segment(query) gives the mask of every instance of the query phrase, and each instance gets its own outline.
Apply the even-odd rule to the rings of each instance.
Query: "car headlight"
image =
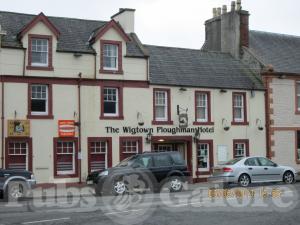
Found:
[[[35,180],[35,177],[32,173],[30,179],[33,180]]]
[[[98,175],[101,176],[107,176],[108,174],[108,170],[106,170],[102,172]]]

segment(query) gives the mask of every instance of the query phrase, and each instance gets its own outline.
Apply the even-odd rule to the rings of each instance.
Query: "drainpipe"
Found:
[[[81,83],[82,75],[80,72],[78,75],[79,79],[78,80],[78,120],[77,124],[78,128],[78,155],[80,155],[80,157],[78,157],[78,165],[79,183],[83,182],[82,181],[81,174],[81,162],[82,158],[81,149]]]
[[[270,141],[271,143],[270,126],[270,114],[269,97],[269,79],[268,77],[264,77],[265,89],[266,87],[265,94],[265,111],[266,129],[266,157],[270,159],[272,158],[271,150],[271,146]]]
[[[23,68],[22,75],[25,76],[25,70],[26,64],[25,66],[26,62],[26,49],[24,49],[23,52],[24,52],[23,61]]]
[[[2,96],[1,104],[2,102],[1,107],[1,130],[2,128],[1,133],[1,143],[2,147],[1,156],[1,165],[3,169],[4,167],[4,150],[5,152],[4,147],[5,147],[4,144],[4,82],[2,79],[1,86],[1,92],[2,90],[1,98]]]
[[[94,56],[94,79],[96,79],[97,71],[97,53],[95,53]]]

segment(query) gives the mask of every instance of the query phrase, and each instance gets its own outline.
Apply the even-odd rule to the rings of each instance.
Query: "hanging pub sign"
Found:
[[[8,137],[26,137],[30,136],[30,121],[28,120],[8,120]]]
[[[58,123],[58,131],[59,137],[74,137],[75,135],[75,121],[73,120],[59,120]]]

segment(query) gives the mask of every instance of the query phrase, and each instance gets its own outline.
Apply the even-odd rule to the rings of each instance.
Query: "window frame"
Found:
[[[118,85],[115,83],[111,83],[111,85],[101,85],[100,87],[101,91],[100,92],[101,105],[100,114],[101,112],[99,119],[104,120],[102,119],[111,120],[122,120],[124,119],[123,112],[123,87]],[[117,89],[117,97],[118,101],[117,110],[118,114],[108,114],[104,113],[104,89],[106,88],[113,88]]]
[[[99,73],[108,74],[110,74],[123,75],[122,56],[122,42],[120,41],[104,40],[100,40],[100,68]],[[116,68],[108,68],[104,66],[104,46],[106,45],[113,45],[117,46],[117,62]]]
[[[91,154],[91,143],[94,142],[106,142],[107,146],[106,157],[106,162],[107,168],[113,167],[112,166],[112,137],[88,137],[87,143],[88,151],[88,171],[91,172],[91,161],[92,163]]]
[[[173,125],[173,121],[171,119],[171,108],[170,89],[160,88],[153,88],[153,119],[152,124],[155,125]],[[156,115],[156,92],[165,92],[166,94],[166,98],[167,98],[165,102],[166,104],[166,110],[165,114],[167,117],[163,120],[161,119],[157,120]]]
[[[298,149],[298,145],[300,147],[300,142],[300,140],[298,143],[298,139],[299,139],[298,136],[299,134],[300,136],[300,130],[296,130],[295,133],[295,158],[296,164],[300,164],[300,154],[299,155],[298,152],[300,153],[300,149],[299,147],[299,151]]]
[[[214,157],[213,144],[213,140],[198,140],[196,144],[196,175],[208,175],[212,173],[212,169],[214,166]],[[209,149],[208,148],[209,154],[208,152],[209,167],[210,168],[206,169],[199,168],[198,163],[198,145],[200,145],[201,144],[207,144]]]
[[[28,95],[27,97],[28,101],[27,108],[28,106],[27,118],[30,119],[52,119],[54,118],[53,113],[53,108],[52,110],[53,103],[52,84],[42,83],[28,83]],[[47,87],[47,99],[46,106],[47,112],[43,113],[33,112],[31,110],[31,106],[32,86],[34,86],[35,85],[46,85]]]
[[[37,70],[52,71],[54,70],[53,65],[53,58],[52,60],[53,52],[53,37],[49,35],[42,35],[32,34],[28,34],[28,47],[27,51],[28,57],[28,64],[26,67],[27,70]],[[48,41],[48,51],[47,60],[48,64],[47,65],[39,64],[32,63],[32,40],[34,39],[43,39]]]
[[[78,157],[78,138],[62,138],[57,137],[53,138],[53,159],[54,166],[53,168],[54,178],[78,178],[78,164],[79,166]],[[57,170],[57,143],[61,141],[62,142],[73,142],[74,144],[74,173],[70,174],[59,174]]]
[[[193,124],[194,125],[214,125],[214,122],[211,121],[211,92],[209,91],[195,91],[194,99],[195,115],[195,120]],[[197,118],[197,113],[198,109],[197,102],[198,95],[200,95],[201,94],[205,94],[206,96],[206,119],[204,120],[200,120],[202,119]]]
[[[135,137],[129,136],[121,136],[123,137],[119,137],[119,160],[120,162],[124,159],[132,155],[134,155],[134,153],[127,153],[123,152],[123,142],[128,141],[136,141],[138,146],[138,150],[136,154],[142,153],[143,151],[143,137],[139,136],[133,136]]]
[[[247,97],[246,92],[233,92],[232,95],[232,125],[249,125],[249,122],[247,120]],[[234,105],[234,100],[236,95],[242,96],[243,103],[242,110],[242,118],[241,120],[237,120],[235,117],[235,115],[234,111],[236,107]]]
[[[298,98],[300,98],[300,80],[296,80],[295,83],[295,114],[300,114],[300,105],[298,103]]]
[[[233,139],[233,158],[240,158],[240,156],[238,157],[236,157],[236,152],[235,145],[238,144],[244,144],[245,146],[245,155],[242,157],[248,157],[250,156],[249,149],[249,139]]]
[[[103,115],[106,117],[118,117],[119,115],[119,92],[118,88],[106,87],[104,87],[103,92],[103,100],[104,104],[103,105],[104,109],[102,110],[104,110]],[[116,112],[114,113],[105,113],[105,103],[107,102],[114,103],[115,105]],[[109,95],[105,93],[105,90],[115,90],[115,96],[116,100],[115,101],[109,100],[111,101],[106,101],[105,98],[106,95]]]

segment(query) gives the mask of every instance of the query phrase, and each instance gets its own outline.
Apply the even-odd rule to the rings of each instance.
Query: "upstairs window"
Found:
[[[196,117],[198,122],[207,122],[208,120],[208,94],[206,93],[196,93]]]
[[[47,115],[48,113],[48,87],[47,85],[43,85],[35,84],[36,85],[31,85],[31,114],[34,115]]]
[[[31,65],[34,66],[43,66],[47,67],[48,65],[48,39],[38,39],[34,38],[32,39],[31,40]]]
[[[233,123],[246,123],[247,118],[246,111],[246,94],[244,93],[233,93]]]
[[[117,45],[109,44],[104,44],[103,61],[104,59],[104,69],[107,70],[118,70],[118,47]]]
[[[168,120],[168,116],[167,112],[168,106],[167,92],[165,91],[155,91],[155,120],[158,121],[166,121]]]
[[[296,82],[296,112],[300,113],[300,82]]]
[[[118,88],[104,88],[104,106],[103,104],[104,110],[104,116],[118,116],[118,106],[119,102],[118,95]]]

